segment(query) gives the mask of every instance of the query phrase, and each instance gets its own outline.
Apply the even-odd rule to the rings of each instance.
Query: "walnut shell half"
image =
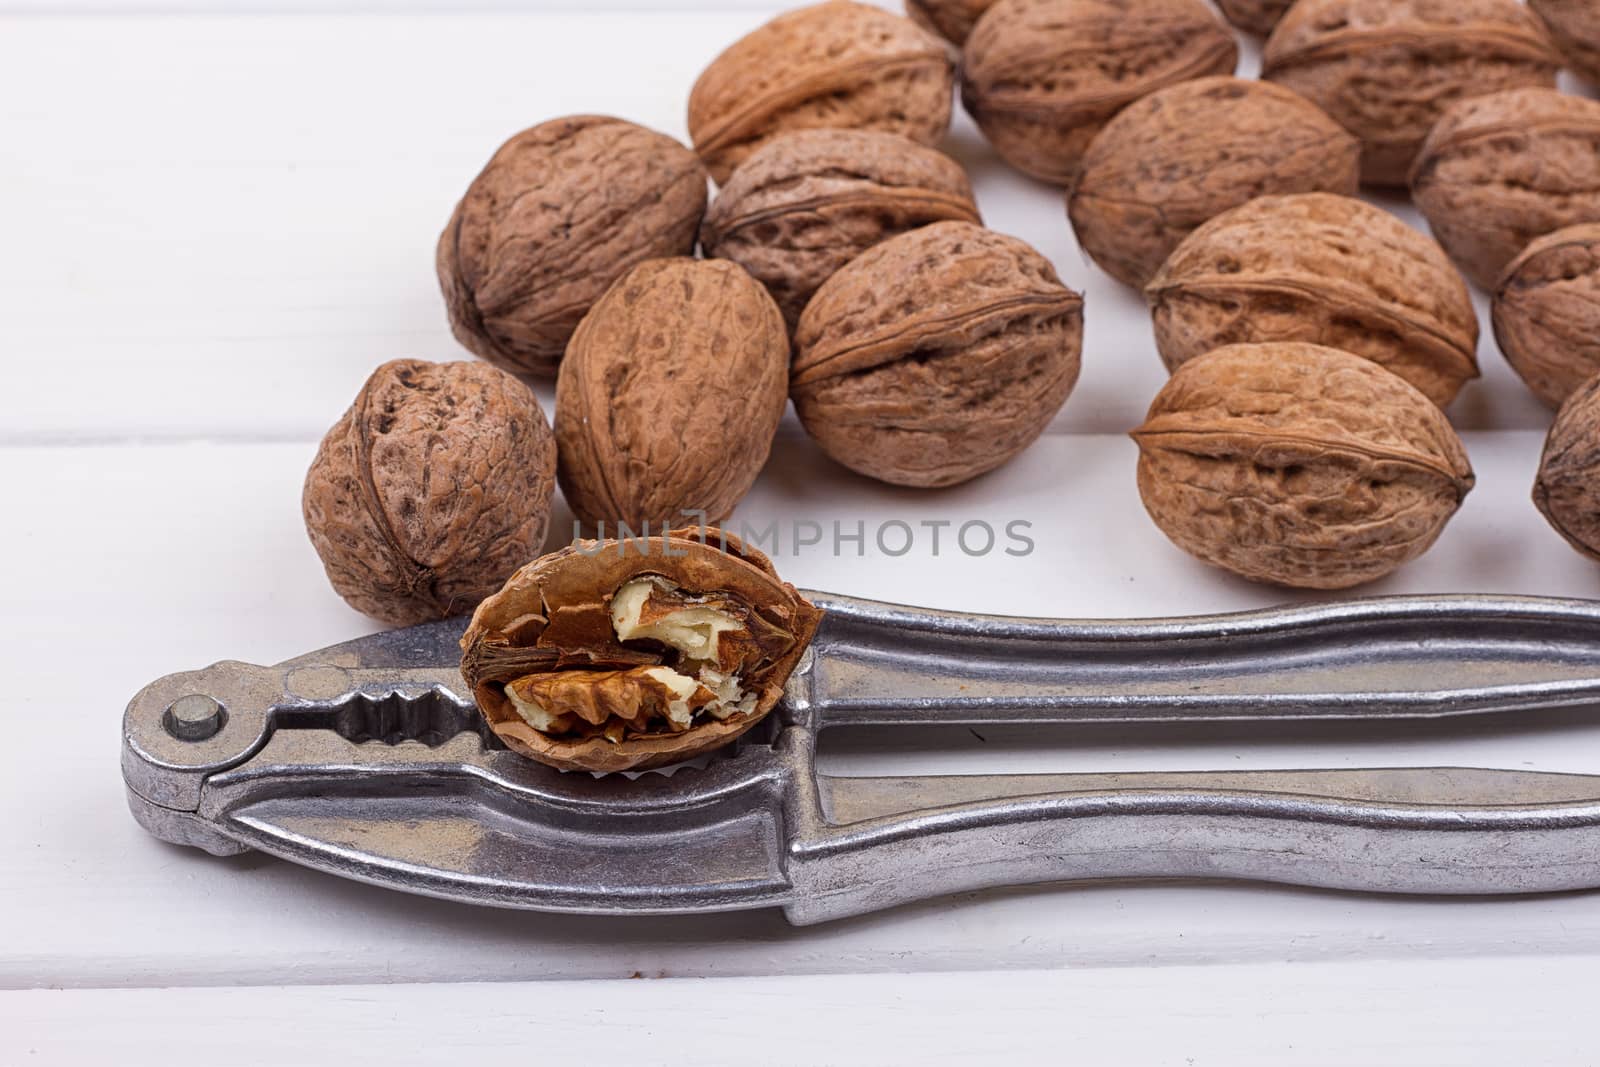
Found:
[[[896,134],[863,130],[807,130],[777,136],[741,164],[714,200],[702,224],[701,241],[706,255],[734,260],[768,288],[792,329],[809,298],[828,277],[863,251],[889,237],[939,220],[982,222],[965,171],[950,157]]]
[[[485,363],[399,360],[383,364],[370,376],[351,407],[322,440],[304,483],[303,510],[307,531],[336,591],[356,609],[398,627],[468,612],[543,546],[555,474],[555,444],[536,397],[522,381]]]
[[[595,304],[572,338],[557,381],[555,433],[559,448],[559,482],[575,515],[587,525],[626,523],[634,531],[649,521],[657,529],[686,522],[685,511],[700,511],[704,522],[724,519],[748,490],[764,464],[786,403],[789,351],[787,331],[777,307],[762,286],[732,261],[675,258],[644,262],[627,273]]]
[[[688,126],[694,147],[720,185],[741,162],[778,133],[798,129],[835,128],[879,129],[931,145],[942,139],[950,120],[954,72],[945,44],[908,19],[852,0],[830,0],[782,14],[734,43],[711,62],[694,83],[688,105]]]
[[[1107,272],[1130,285],[1145,285],[1186,235],[1213,216],[1263,194],[1321,191],[1353,195],[1358,188],[1359,144],[1332,120],[1297,94],[1273,84],[1226,77],[1191,80],[1154,92],[1123,109],[1090,143],[1082,172],[1068,195],[1068,212],[1082,248]]]
[[[517,754],[563,769],[610,772],[651,768],[688,759],[732,741],[769,714],[818,626],[822,613],[778,577],[768,558],[712,527],[620,541],[581,541],[524,566],[478,608],[463,638],[461,671],[491,729]]]
[[[1469,276],[1482,287],[1492,291],[1505,267],[1535,238],[1572,224],[1600,221],[1600,102],[1547,89],[1518,89],[1470,98],[1450,106],[1426,139],[1412,176],[1413,197],[1442,245]]]
[[[437,271],[454,335],[472,352],[515,373],[553,374],[572,332],[592,303],[628,268],[644,259],[691,254],[707,198],[706,174],[695,155],[672,138],[623,120],[599,116],[576,116],[549,121],[514,136],[498,150],[461,199],[437,244]]]
[[[1361,357],[1315,345],[1280,343],[1227,346],[1182,365],[1155,399],[1144,423],[1132,435],[1139,445],[1138,486],[1148,514],[1174,543],[1199,559],[1252,580],[1300,588],[1340,589],[1380,578],[1430,547],[1475,480],[1462,444],[1438,407],[1399,377]]]
[[[1375,185],[1404,186],[1421,143],[1446,106],[1458,99],[1508,88],[1535,86],[1553,87],[1561,62],[1542,26],[1517,0],[1298,0],[1284,16],[1263,48],[1261,76],[1304,94],[1363,141],[1362,180]]]
[[[998,0],[978,22],[967,41],[961,68],[961,100],[991,144],[1009,163],[1035,178],[1065,185],[1076,175],[1091,138],[1124,106],[1154,90],[1200,76],[1232,74],[1238,59],[1237,41],[1201,0]]]
[[[942,222],[903,234],[865,252],[825,282],[803,312],[796,334],[790,390],[804,428],[832,458],[855,471],[894,484],[925,487],[954,485],[1000,466],[1035,440],[1069,395],[1079,373],[1083,325],[1081,296],[1064,286],[1047,260],[1024,242],[965,222]]]
[[[1157,347],[1169,370],[1226,344],[1295,341],[1324,345],[1363,356],[1400,375],[1441,407],[1450,403],[1466,380],[1477,377],[1478,322],[1466,285],[1438,245],[1385,211],[1350,197],[1311,193],[1260,197],[1210,220],[1185,239],[1145,289],[1154,319]]]
[[[1503,355],[1532,391],[1550,407],[1556,408],[1600,369],[1600,224],[1586,224],[1560,230],[1532,242],[1506,270],[1495,290],[1492,313],[1494,331]]]
[[[1542,20],[1556,45],[1573,70],[1592,83],[1600,84],[1600,6],[1593,0],[1527,0],[1528,5]]]
[[[1584,382],[1561,406],[1547,436],[1533,490],[1533,501],[1552,527],[1578,551],[1594,559],[1600,559],[1600,374]]]

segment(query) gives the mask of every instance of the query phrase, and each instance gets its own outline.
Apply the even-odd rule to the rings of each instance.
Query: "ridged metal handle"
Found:
[[[1121,622],[1007,619],[910,609],[818,594],[827,612],[803,695],[816,726],[922,723],[1213,721],[1251,719],[1417,718],[1574,705],[1600,700],[1600,604],[1592,601],[1470,596],[1380,598],[1230,615]]]

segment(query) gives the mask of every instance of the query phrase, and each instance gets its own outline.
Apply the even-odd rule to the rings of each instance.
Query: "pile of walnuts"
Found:
[[[1587,0],[1221,0],[1222,20],[1201,0],[907,0],[908,18],[850,0],[834,0],[782,14],[731,45],[701,73],[686,101],[691,146],[619,118],[589,115],[550,119],[501,145],[462,197],[437,243],[437,270],[453,335],[484,362],[385,364],[321,445],[305,485],[305,520],[335,588],[356,608],[396,625],[467,612],[541,550],[555,482],[586,529],[663,528],[687,512],[724,520],[760,474],[787,403],[827,455],[867,477],[906,487],[948,487],[996,468],[1033,443],[1071,393],[1080,368],[1084,303],[1028,243],[986,229],[963,168],[939,150],[957,96],[1001,158],[1062,189],[1079,246],[1108,274],[1145,292],[1160,357],[1174,374],[1137,430],[1139,490],[1155,523],[1188,553],[1254,581],[1330,589],[1375,580],[1427,549],[1474,482],[1467,456],[1442,410],[1477,373],[1479,325],[1464,277],[1493,294],[1493,330],[1507,359],[1541,399],[1561,408],[1539,477],[1536,501],[1564,537],[1597,556],[1600,549],[1600,103],[1555,90],[1561,67],[1600,77],[1600,16]],[[1409,188],[1435,240],[1355,197],[1362,185]],[[1230,26],[1267,36],[1260,80],[1234,77],[1239,45]],[[557,379],[552,423],[518,375]]]

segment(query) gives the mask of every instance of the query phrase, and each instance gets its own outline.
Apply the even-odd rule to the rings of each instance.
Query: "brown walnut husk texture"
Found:
[[[1471,98],[1450,106],[1428,137],[1412,178],[1413,198],[1441,243],[1473,281],[1492,292],[1506,266],[1535,238],[1577,223],[1600,222],[1600,102],[1545,89],[1522,89]]]
[[[1561,62],[1542,26],[1517,0],[1300,0],[1287,12],[1263,48],[1261,76],[1304,94],[1362,140],[1364,181],[1375,185],[1404,186],[1419,147],[1444,109],[1455,100],[1508,88],[1554,85]]]
[[[1033,442],[1065,401],[1079,374],[1083,327],[1082,296],[1063,286],[1049,262],[1024,242],[966,223],[943,221],[875,245],[830,278],[807,305],[796,333],[790,392],[804,427],[830,457],[855,471],[893,484],[924,487],[953,485],[996,468]]]
[[[1547,436],[1533,490],[1533,501],[1552,527],[1578,551],[1600,561],[1600,375],[1586,381],[1562,404]]]
[[[1282,343],[1228,346],[1184,364],[1158,394],[1143,425],[1132,433],[1140,448],[1137,483],[1148,514],[1174,543],[1199,559],[1252,580],[1297,588],[1336,589],[1376,580],[1430,547],[1474,482],[1463,445],[1436,405],[1395,375],[1360,357],[1320,346]]]
[[[573,331],[589,307],[626,270],[645,259],[691,254],[707,199],[706,174],[695,155],[672,138],[622,120],[595,115],[555,119],[516,135],[498,150],[458,204],[437,245],[437,270],[454,335],[470,351],[515,373],[553,375]]]
[[[1528,0],[1528,6],[1541,18],[1555,43],[1572,69],[1592,83],[1600,84],[1600,5],[1593,0]]]
[[[895,134],[861,130],[808,130],[776,137],[742,163],[714,200],[702,226],[701,243],[706,255],[734,260],[768,288],[792,329],[807,301],[824,281],[858,254],[889,237],[939,220],[982,222],[965,171],[946,155]]]
[[[749,488],[765,462],[786,402],[789,348],[786,327],[773,300],[758,282],[732,261],[674,258],[645,262],[624,275],[591,310],[574,335],[558,378],[555,429],[560,455],[559,480],[568,505],[585,525],[626,523],[635,532],[647,521],[657,530],[685,522],[684,511],[701,511],[708,522],[725,518]]]
[[[936,144],[949,125],[954,72],[945,44],[907,18],[849,0],[831,0],[782,14],[728,47],[703,71],[692,88],[688,106],[688,128],[696,150],[719,185],[741,162],[773,137],[792,130],[824,128],[874,129],[901,134],[923,144]]]
[[[781,697],[784,685],[817,628],[822,613],[779,577],[766,557],[711,527],[627,541],[580,541],[525,566],[479,606],[462,640],[462,673],[490,727],[513,752],[561,769],[603,772],[639,770],[683,761],[731,742],[765,717]],[[744,628],[735,634],[740,661],[730,664],[756,698],[750,710],[724,719],[704,718],[685,729],[639,713],[640,686],[617,684],[618,674],[656,665],[673,665],[673,649],[654,641],[619,642],[611,620],[611,598],[627,581],[649,575],[669,579],[683,598],[708,600],[735,613]],[[544,732],[522,716],[505,693],[508,683],[537,683],[543,676],[559,683],[542,689],[560,701],[561,733]]]
[[[1352,352],[1395,372],[1441,406],[1450,403],[1466,380],[1477,377],[1478,322],[1466,285],[1438,244],[1393,216],[1358,199],[1321,193],[1260,197],[1210,220],[1183,241],[1146,288],[1159,352],[1169,370],[1226,344],[1292,341],[1313,343]]]
[[[920,26],[933,32],[957,46],[963,45],[974,25],[994,0],[906,0],[905,9],[908,16]]]
[[[500,586],[507,576],[539,552],[545,538],[555,474],[555,444],[535,395],[514,376],[483,363],[400,360],[383,364],[369,378],[351,407],[323,439],[305,480],[302,508],[308,533],[336,591],[355,609],[397,627],[464,613]]]
[[[977,23],[966,43],[961,70],[961,99],[988,140],[1009,163],[1035,178],[1064,185],[1077,173],[1090,140],[1125,105],[1159,88],[1197,77],[1232,74],[1239,54],[1235,38],[1200,0],[999,0]]]
[[[1495,292],[1492,311],[1494,332],[1505,358],[1534,393],[1552,408],[1558,407],[1587,380],[1600,371],[1600,224],[1588,224],[1563,229],[1533,242],[1506,270]]]
[[[1082,172],[1068,195],[1068,212],[1082,248],[1107,272],[1130,285],[1144,286],[1184,237],[1208,219],[1261,195],[1319,191],[1353,195],[1358,188],[1359,143],[1304,98],[1273,84],[1226,77],[1187,81],[1146,96],[1122,110],[1090,144]]]
[[[1260,36],[1266,36],[1273,30],[1292,4],[1293,0],[1217,0],[1218,6],[1226,19],[1234,26],[1246,32]]]

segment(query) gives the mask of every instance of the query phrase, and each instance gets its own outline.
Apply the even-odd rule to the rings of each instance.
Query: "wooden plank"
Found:
[[[314,440],[335,420],[374,364],[399,356],[441,359],[464,356],[447,331],[433,270],[433,245],[458,195],[497,145],[513,131],[573,111],[614,113],[683,137],[687,88],[716,52],[770,13],[753,9],[705,12],[551,13],[521,15],[96,18],[12,18],[0,30],[0,213],[13,254],[0,263],[0,282],[10,298],[0,322],[0,350],[19,354],[22,378],[0,396],[0,442],[195,438]],[[946,146],[970,170],[988,223],[1034,243],[1087,298],[1086,358],[1081,382],[1054,425],[1060,431],[1121,433],[1137,423],[1166,374],[1155,354],[1143,300],[1090,265],[1071,236],[1058,190],[1020,177],[999,161],[959,113]],[[1487,336],[1481,349],[1485,375],[1453,408],[1466,428],[1543,428],[1549,416],[1510,373]],[[1391,198],[1382,202],[1416,224],[1410,208]]]
[[[599,1065],[667,1062],[740,1067],[749,1064],[971,1064],[1137,1063],[1155,1065],[1250,1065],[1581,1064],[1593,1063],[1594,1039],[1586,1032],[1593,965],[1589,960],[1508,958],[1494,960],[1099,969],[697,980],[35,991],[0,993],[0,1054],[8,1063],[54,1065],[112,1062],[129,1067],[215,1061],[245,1067],[301,1062],[414,1063],[423,1049],[484,1067],[565,1061]]]
[[[150,678],[229,657],[268,663],[371,629],[330,592],[299,525],[298,490],[309,444],[195,445],[158,447],[8,449],[2,452],[16,509],[0,532],[0,552],[14,562],[0,631],[10,668],[0,711],[9,726],[0,775],[0,987],[491,980],[641,974],[728,975],[954,969],[1600,952],[1600,915],[1591,896],[1423,901],[1226,885],[1040,888],[941,901],[818,928],[791,930],[777,914],[625,921],[484,911],[374,890],[253,855],[224,861],[150,840],[126,815],[116,760],[122,704]],[[1003,471],[973,486],[938,494],[893,493],[840,472],[801,441],[777,461],[739,514],[758,524],[777,517],[870,522],[1024,518],[1034,524],[1038,549],[1027,559],[933,555],[926,539],[905,557],[784,551],[778,562],[796,582],[943,608],[1065,615],[1173,614],[1269,605],[1281,594],[1216,575],[1171,548],[1142,516],[1132,482],[1133,447],[1122,437],[1052,436]],[[1594,771],[1595,730],[1569,718],[1517,733],[1502,725],[1352,736],[1094,736],[954,730],[897,742],[876,731],[830,748],[831,770],[1017,770],[1469,763]],[[1600,575],[1545,528],[1525,498],[1538,435],[1495,432],[1468,437],[1482,485],[1433,552],[1373,592],[1476,590],[1595,595]]]

